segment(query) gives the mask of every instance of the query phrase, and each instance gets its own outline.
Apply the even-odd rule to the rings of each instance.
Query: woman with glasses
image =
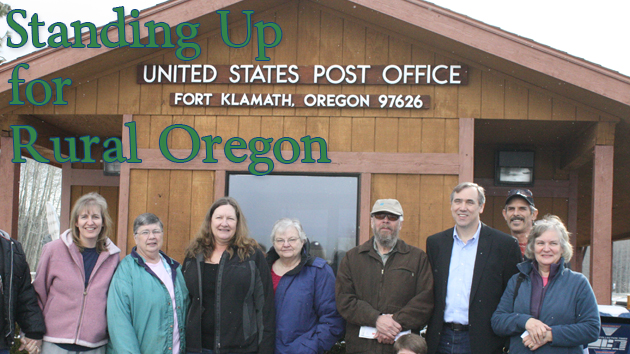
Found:
[[[197,237],[186,250],[186,258],[184,262],[184,277],[190,293],[191,307],[186,323],[187,335],[187,353],[219,354],[244,353],[273,354],[274,348],[275,318],[273,304],[273,288],[270,272],[263,253],[256,241],[250,238],[245,218],[236,200],[230,197],[223,197],[214,202],[207,213]]]
[[[300,354],[323,353],[328,350],[342,337],[345,327],[345,322],[337,311],[335,299],[335,278],[331,268],[323,259],[309,255],[309,242],[300,222],[296,219],[283,218],[277,221],[272,228],[271,237],[273,246],[269,251],[267,258],[271,271],[275,294],[276,326],[275,354]]]
[[[46,328],[42,349],[42,353],[71,353],[80,352],[88,354],[105,354],[108,340],[106,310],[108,288],[119,260],[120,249],[108,238],[113,231],[113,223],[108,213],[107,203],[103,197],[96,193],[89,193],[79,198],[72,209],[70,220],[71,229],[64,232],[60,238],[45,245],[39,262],[35,279],[33,283],[44,317]]]
[[[181,270],[180,264],[160,251],[164,238],[164,227],[160,219],[152,213],[145,213],[136,218],[133,225],[134,238],[136,245],[132,250],[121,262],[111,282],[107,304],[107,316],[110,339],[107,353],[175,354],[184,353],[186,346],[185,321],[189,303],[189,294]]]

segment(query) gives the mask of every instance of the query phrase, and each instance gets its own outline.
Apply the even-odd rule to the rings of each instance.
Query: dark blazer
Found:
[[[521,254],[518,242],[514,237],[489,227],[482,223],[476,257],[470,295],[469,316],[471,350],[473,354],[490,354],[501,353],[507,339],[495,335],[491,326],[491,318],[499,303],[510,278],[518,272],[517,265],[521,260]],[[443,325],[449,272],[453,242],[453,228],[444,231],[431,236],[427,240],[427,254],[433,271],[435,307],[427,330],[428,354],[436,353]]]

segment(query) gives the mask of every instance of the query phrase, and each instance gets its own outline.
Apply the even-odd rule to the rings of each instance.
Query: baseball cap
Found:
[[[378,199],[375,203],[372,209],[371,214],[379,212],[388,212],[396,215],[403,216],[403,210],[398,200],[394,199]]]
[[[505,204],[507,205],[512,198],[516,197],[520,197],[526,200],[531,206],[535,206],[534,203],[533,196],[532,192],[528,189],[513,189],[508,192],[508,195]]]

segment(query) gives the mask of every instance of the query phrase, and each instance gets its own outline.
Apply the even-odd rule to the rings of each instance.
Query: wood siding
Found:
[[[291,137],[297,140],[306,135],[323,137],[327,142],[329,151],[356,152],[459,153],[459,118],[582,121],[606,121],[614,118],[578,102],[549,92],[513,77],[428,46],[410,38],[308,1],[298,1],[255,15],[251,21],[274,21],[284,30],[281,45],[267,50],[270,62],[256,62],[253,43],[241,49],[228,48],[216,32],[196,38],[201,47],[201,55],[190,64],[295,64],[299,65],[366,64],[378,65],[397,64],[442,64],[461,63],[469,66],[469,83],[465,86],[400,85],[396,86],[358,85],[276,85],[215,84],[137,85],[135,67],[139,64],[182,64],[170,49],[127,63],[94,78],[78,80],[63,92],[69,105],[35,107],[28,105],[13,110],[14,114],[56,114],[113,115],[132,114],[137,126],[138,148],[158,149],[159,134],[170,124],[185,124],[194,128],[200,136],[221,136],[223,140],[218,149],[231,137],[238,136],[246,140],[259,136],[272,138]],[[133,247],[132,227],[134,218],[145,211],[155,213],[164,221],[166,238],[163,250],[176,259],[182,260],[185,247],[196,233],[207,210],[214,198],[215,171],[157,170],[131,169],[129,181],[129,208],[127,252]],[[385,109],[195,107],[173,107],[168,104],[171,92],[288,93],[406,94],[431,96],[432,107],[427,110]],[[401,237],[411,244],[424,248],[426,237],[453,225],[449,207],[450,190],[458,183],[458,175],[374,174],[371,179],[371,203],[380,198],[399,198],[406,213]],[[107,196],[111,214],[115,219],[118,193],[109,187],[76,187],[72,189],[72,202],[82,194],[97,189]],[[552,211],[567,220],[567,201],[542,198],[536,200],[542,215]],[[505,230],[505,223],[497,212],[501,197],[489,199],[483,218],[489,225]],[[537,177],[568,179],[568,175],[555,170],[551,157],[545,155],[536,166]],[[169,135],[169,148],[186,149],[191,147],[189,136],[179,129]],[[230,25],[230,38],[237,44],[244,39],[245,29],[242,22]],[[476,154],[476,166],[483,166],[478,175],[489,174],[488,161]]]
[[[283,28],[283,38],[279,46],[267,50],[270,62],[257,62],[253,43],[238,50],[226,46],[217,32],[201,35],[195,39],[201,47],[201,56],[186,64],[214,64],[218,65],[245,64],[295,64],[299,65],[366,64],[376,65],[399,64],[443,64],[460,63],[470,66],[469,84],[465,86],[397,85],[385,88],[374,85],[271,85],[228,84],[137,85],[136,80],[136,65],[141,64],[182,64],[174,55],[175,50],[164,50],[142,59],[126,63],[95,78],[75,80],[73,86],[65,88],[64,97],[69,103],[63,107],[53,105],[12,107],[7,111],[17,114],[96,114],[101,115],[124,114],[238,116],[320,116],[415,117],[506,119],[557,120],[567,121],[586,120],[610,120],[615,118],[580,103],[536,87],[509,75],[428,46],[410,38],[308,1],[298,1],[255,15],[251,21],[274,21]],[[414,94],[431,95],[433,104],[430,110],[390,109],[274,108],[211,107],[169,107],[170,92],[190,92],[331,93]],[[230,39],[235,42],[244,40],[245,30],[243,20],[230,25]]]

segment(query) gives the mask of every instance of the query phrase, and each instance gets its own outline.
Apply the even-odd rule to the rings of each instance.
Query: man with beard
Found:
[[[502,214],[505,219],[513,237],[515,237],[518,241],[522,256],[524,255],[527,244],[527,238],[533,226],[535,220],[538,214],[538,210],[535,207],[532,192],[527,189],[514,189],[509,191]]]
[[[480,214],[484,211],[485,201],[484,189],[475,183],[465,182],[455,187],[450,196],[452,215],[456,226],[427,238],[427,253],[433,271],[435,283],[434,292],[435,306],[427,332],[428,353],[469,354],[501,354],[507,339],[495,335],[491,326],[491,318],[499,303],[509,280],[518,270],[516,265],[521,261],[521,254],[516,239],[504,233],[487,226],[480,221]]]
[[[427,324],[433,308],[433,281],[430,266],[426,254],[421,250],[404,242],[399,236],[403,221],[403,209],[396,199],[382,199],[375,202],[371,214],[371,222],[373,237],[367,242],[348,251],[339,266],[336,282],[336,300],[338,311],[347,322],[345,339],[347,353],[386,354],[394,353],[393,342],[401,332],[411,331],[417,333]]]

